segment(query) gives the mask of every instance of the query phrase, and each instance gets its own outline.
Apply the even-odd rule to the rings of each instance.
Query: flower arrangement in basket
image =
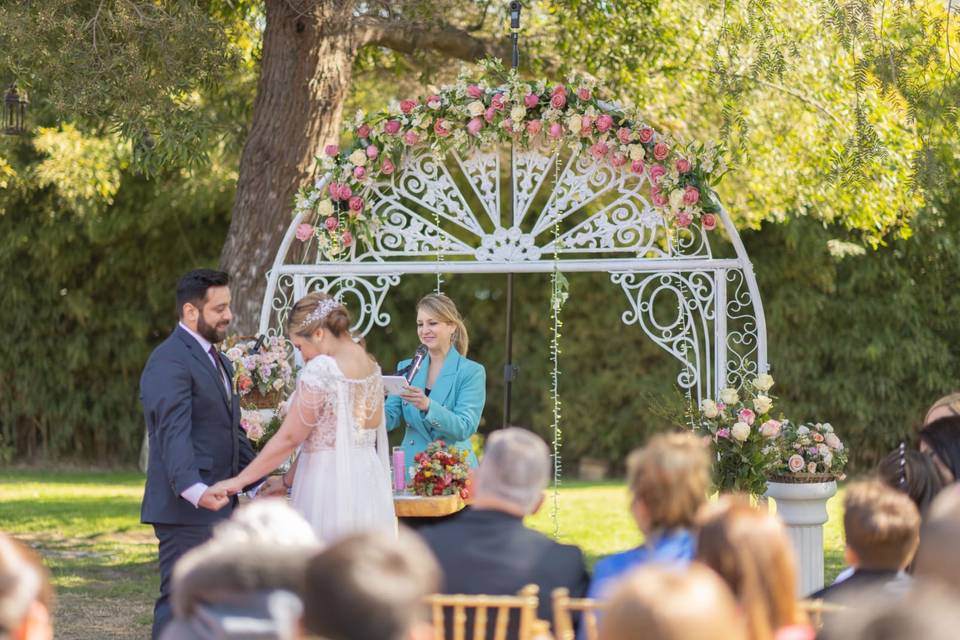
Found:
[[[702,401],[698,411],[691,409],[690,422],[695,432],[711,440],[716,456],[713,467],[714,485],[721,492],[733,491],[761,495],[765,492],[767,479],[779,459],[776,439],[780,434],[783,421],[772,419],[773,398],[768,393],[775,381],[769,374],[762,374],[753,380],[746,382],[740,391],[731,387],[724,388],[719,395],[719,401],[707,398]]]
[[[778,458],[770,479],[776,482],[797,483],[807,483],[826,482],[844,478],[843,469],[847,462],[848,452],[830,423],[801,424],[784,423],[777,442]]]
[[[417,453],[414,459],[416,463],[413,484],[414,494],[421,496],[459,495],[461,499],[468,499],[470,495],[468,483],[469,466],[467,461],[469,457],[469,451],[447,444],[441,439],[429,444],[425,451]]]
[[[234,367],[233,383],[236,392],[241,395],[241,404],[246,408],[276,408],[292,385],[294,372],[289,360],[290,352],[285,339],[276,336],[259,340],[248,337],[231,336],[224,341],[222,348]]]
[[[269,412],[258,409],[251,409],[241,408],[241,418],[240,425],[253,445],[255,451],[261,451],[267,443],[279,429],[287,413],[288,403],[284,400],[270,414],[268,418],[264,415]]]

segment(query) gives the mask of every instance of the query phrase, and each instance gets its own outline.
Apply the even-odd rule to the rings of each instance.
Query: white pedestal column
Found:
[[[778,514],[784,522],[796,554],[798,574],[798,597],[805,597],[823,587],[824,575],[823,525],[828,521],[826,502],[837,493],[836,482],[808,483],[780,483],[770,481],[767,485],[766,496],[775,500]]]

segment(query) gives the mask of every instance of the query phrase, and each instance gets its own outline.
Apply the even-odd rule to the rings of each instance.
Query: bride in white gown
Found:
[[[306,361],[283,424],[260,453],[238,476],[214,485],[214,492],[236,493],[278,467],[302,443],[301,453],[291,470],[279,478],[272,477],[260,491],[270,493],[291,489],[291,503],[312,525],[321,541],[329,543],[352,532],[375,530],[397,532],[391,491],[384,412],[384,392],[380,369],[364,348],[354,342],[349,332],[350,318],[345,308],[326,294],[316,293],[302,298],[291,310],[289,325],[290,339]]]

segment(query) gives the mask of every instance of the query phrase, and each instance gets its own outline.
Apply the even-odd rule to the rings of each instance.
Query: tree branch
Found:
[[[477,38],[465,31],[454,27],[434,27],[420,23],[394,20],[368,15],[356,16],[353,21],[355,44],[357,48],[368,45],[382,46],[403,53],[410,54],[420,50],[428,49],[436,51],[449,57],[469,61],[475,61],[488,56],[500,57],[502,59],[509,59],[509,50],[507,40],[500,44]]]

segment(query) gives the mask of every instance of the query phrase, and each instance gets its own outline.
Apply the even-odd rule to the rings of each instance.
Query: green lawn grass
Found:
[[[140,639],[149,637],[153,601],[158,589],[156,542],[150,527],[139,524],[139,508],[143,486],[143,475],[132,472],[105,472],[91,473],[49,470],[0,471],[0,529],[36,547],[43,555],[53,574],[59,601],[56,617],[58,640]],[[627,511],[628,499],[622,482],[590,483],[571,482],[564,484],[559,493],[558,518],[560,541],[581,546],[591,567],[598,557],[637,545],[642,540]],[[825,532],[825,574],[829,582],[842,567],[841,499],[839,494],[828,505],[831,517]],[[552,493],[538,513],[527,520],[531,526],[552,536],[554,530]]]

